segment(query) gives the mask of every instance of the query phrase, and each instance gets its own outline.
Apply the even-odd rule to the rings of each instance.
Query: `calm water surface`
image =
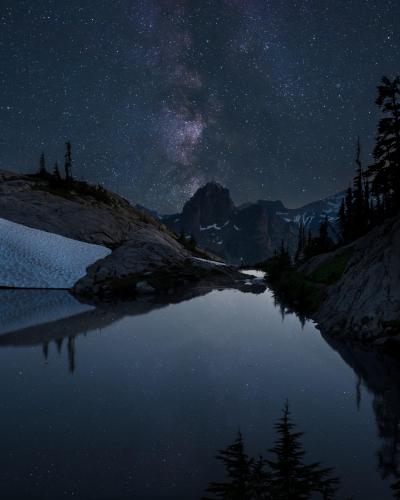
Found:
[[[397,464],[400,389],[398,372],[389,361],[367,352],[350,350],[340,345],[329,345],[310,321],[303,326],[294,314],[283,314],[269,291],[257,294],[226,290],[212,292],[180,303],[161,306],[141,304],[96,308],[79,304],[65,292],[0,292],[0,365],[1,394],[0,463],[0,497],[6,499],[200,499],[209,481],[224,478],[223,471],[214,458],[216,450],[231,443],[240,427],[250,454],[266,453],[274,437],[272,428],[287,398],[290,403],[293,417],[299,428],[305,432],[304,441],[309,461],[319,460],[335,469],[342,482],[339,498],[371,500],[391,498],[389,487]]]

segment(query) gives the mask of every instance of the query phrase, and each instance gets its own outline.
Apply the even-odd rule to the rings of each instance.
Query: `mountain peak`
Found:
[[[230,217],[235,208],[234,204],[230,196],[229,190],[217,182],[212,181],[199,188],[189,201],[184,205],[183,210],[184,227],[188,229],[196,231],[201,226],[206,226],[214,224],[224,224]]]

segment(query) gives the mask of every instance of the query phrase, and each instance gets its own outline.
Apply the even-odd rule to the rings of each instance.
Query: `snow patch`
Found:
[[[193,260],[206,263],[212,264],[218,266],[222,266],[226,267],[226,264],[221,262],[214,261],[196,257],[192,257]]]
[[[86,268],[98,260],[104,258],[112,252],[106,247],[86,243],[22,225],[0,218],[0,287],[27,288],[39,288],[62,289],[70,288],[82,277],[86,274]]]
[[[221,230],[222,228],[227,226],[228,225],[230,221],[228,220],[222,226],[218,226],[216,223],[203,227],[204,226],[200,226],[200,231],[205,231],[213,229],[217,230]]]

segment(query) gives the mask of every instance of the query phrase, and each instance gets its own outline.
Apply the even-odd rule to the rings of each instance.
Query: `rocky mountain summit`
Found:
[[[188,237],[193,235],[202,247],[214,253],[235,264],[244,263],[251,265],[272,256],[281,245],[282,241],[287,245],[291,253],[295,254],[298,238],[298,228],[300,223],[304,224],[305,228],[315,234],[324,218],[328,217],[333,233],[336,225],[337,213],[344,193],[340,193],[333,197],[318,201],[297,209],[287,209],[281,201],[258,200],[257,202],[235,206],[230,196],[229,190],[215,182],[211,182],[200,188],[184,206],[181,213],[163,216],[159,216],[159,220],[176,233],[182,233]]]
[[[105,246],[112,250],[110,254],[88,268],[88,274],[75,285],[75,292],[79,294],[104,296],[121,293],[127,294],[146,293],[157,291],[167,291],[185,284],[192,285],[202,281],[212,285],[213,281],[222,286],[243,279],[238,271],[214,262],[210,256],[196,248],[188,249],[161,223],[137,210],[125,199],[100,187],[92,186],[80,181],[56,181],[50,176],[24,175],[0,171],[0,218],[28,227],[59,235],[83,242]]]

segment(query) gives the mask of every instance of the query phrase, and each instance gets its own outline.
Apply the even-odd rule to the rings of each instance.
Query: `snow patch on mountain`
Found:
[[[81,278],[86,274],[86,268],[98,260],[103,258],[110,254],[111,250],[103,246],[86,243],[22,225],[0,218],[0,287],[21,288],[39,288],[62,289],[70,288]]]

